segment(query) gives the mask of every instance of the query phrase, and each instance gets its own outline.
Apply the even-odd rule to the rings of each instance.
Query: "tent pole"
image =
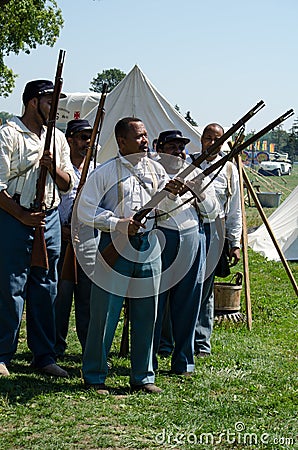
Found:
[[[294,289],[297,297],[298,295],[298,287],[291,270],[278,243],[275,237],[272,229],[267,218],[259,201],[256,195],[248,177],[243,169],[243,178],[246,185],[250,192],[256,206],[265,225],[275,247],[278,253]]]
[[[252,327],[251,297],[250,294],[249,264],[248,266],[248,252],[247,231],[247,227],[245,209],[244,193],[243,176],[243,167],[241,157],[239,154],[236,157],[236,161],[238,169],[239,175],[240,195],[241,199],[242,219],[242,253],[243,257],[244,277],[245,298],[246,302],[246,316],[247,327],[250,331]]]

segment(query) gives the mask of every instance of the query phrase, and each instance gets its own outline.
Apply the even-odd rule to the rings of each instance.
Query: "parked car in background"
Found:
[[[272,159],[268,161],[262,161],[259,166],[258,173],[259,173],[265,176],[277,176],[290,175],[292,171],[292,164],[291,160],[288,159],[288,155],[287,154],[283,154],[275,153],[273,159]]]

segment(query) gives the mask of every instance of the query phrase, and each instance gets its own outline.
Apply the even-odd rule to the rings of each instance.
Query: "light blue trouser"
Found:
[[[119,256],[114,266],[114,270],[124,275],[121,284],[121,296],[114,293],[115,284],[119,283],[118,278],[111,276],[110,283],[110,292],[92,283],[90,302],[90,319],[85,350],[83,357],[83,376],[86,383],[91,384],[97,384],[104,383],[108,372],[107,360],[123,304],[132,277],[139,279],[149,278],[153,276],[159,278],[161,267],[160,257],[150,262],[137,263]],[[158,283],[154,288],[152,295],[144,298],[130,298],[131,346],[131,368],[130,383],[134,385],[140,385],[148,383],[153,383],[155,378],[152,363],[152,352],[154,328],[157,304]],[[140,253],[148,248],[148,237],[146,233],[143,237],[136,236],[129,239],[131,243]],[[110,235],[102,232],[99,246],[102,250],[110,241]],[[159,245],[156,240],[151,245]]]
[[[58,287],[58,293],[55,302],[56,337],[55,351],[58,356],[63,356],[67,346],[66,340],[68,332],[71,311],[73,300],[74,298],[75,310],[75,318],[77,335],[82,348],[82,354],[84,351],[89,323],[90,311],[90,302],[91,282],[77,261],[77,284],[73,281],[61,279],[61,274],[67,243],[68,242],[62,241],[62,246],[61,254],[58,265],[58,272],[59,276]]]
[[[170,310],[169,300],[167,299],[165,307],[164,312],[162,323],[162,327],[159,345],[158,350],[158,354],[170,355],[173,351],[174,347],[174,342],[173,338],[172,325],[171,319]]]
[[[162,266],[163,274],[166,269],[172,265],[178,253],[179,245],[183,246],[184,255],[192,255],[194,247],[192,243],[196,242],[198,246],[196,255],[193,262],[182,279],[172,286],[169,290],[164,292],[159,295],[158,304],[158,311],[155,330],[154,343],[154,354],[153,365],[155,370],[157,367],[157,355],[162,328],[162,322],[167,299],[169,298],[170,311],[174,344],[174,349],[171,361],[171,370],[176,373],[189,372],[194,371],[194,333],[201,299],[202,283],[204,275],[205,247],[205,240],[204,231],[202,225],[179,234],[178,231],[165,228],[159,227],[166,239],[165,246],[162,253]],[[172,277],[175,283],[176,271],[173,269]],[[186,267],[188,261],[183,261]]]
[[[53,304],[57,291],[57,264],[60,252],[60,223],[57,209],[48,212],[46,218],[45,236],[49,265],[49,270],[37,267],[30,267],[33,238],[33,228],[26,226],[0,208],[0,233],[1,237],[0,268],[1,279],[0,288],[0,362],[9,363],[17,350],[18,338],[25,301],[26,301],[26,318],[28,347],[33,352],[33,365],[38,368],[55,362],[55,355],[54,351],[55,337],[54,308]]]

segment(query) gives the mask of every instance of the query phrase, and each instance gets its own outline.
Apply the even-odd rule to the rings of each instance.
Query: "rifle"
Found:
[[[47,127],[44,149],[44,154],[50,150],[51,142],[55,125],[59,100],[62,86],[62,80],[61,76],[65,57],[65,50],[60,50],[56,71],[54,89]],[[41,267],[47,269],[49,268],[47,251],[44,233],[44,227],[35,227],[33,246],[32,249],[31,266]],[[45,205],[44,201],[46,180],[47,176],[47,168],[44,166],[40,166],[40,173],[37,182],[36,196],[31,209],[36,212],[40,212],[45,211]]]
[[[248,147],[281,123],[293,115],[294,113],[293,109],[290,109],[265,127],[261,130],[252,136],[247,140],[238,144],[233,147],[230,152],[208,168],[203,171],[203,173],[206,177],[219,168],[224,166],[226,162],[231,160],[238,154]]]
[[[74,201],[75,202],[78,196],[80,191],[84,184],[87,178],[90,164],[93,155],[95,155],[97,146],[103,123],[104,115],[105,115],[104,104],[106,99],[108,86],[107,83],[104,83],[102,92],[101,97],[99,102],[95,119],[92,131],[90,140],[90,144],[87,150],[85,159],[79,183],[77,188],[76,195]],[[72,243],[68,242],[65,253],[61,274],[61,279],[65,280],[74,281],[77,285],[77,264],[76,257]]]
[[[195,159],[191,165],[190,165],[179,174],[179,177],[185,178],[193,171],[195,167],[199,167],[200,165],[207,157],[216,153],[218,148],[230,137],[261,109],[265,106],[265,103],[261,100],[242,117],[213,144],[209,147],[208,152],[200,155]],[[169,190],[165,187],[154,195],[149,202],[136,213],[134,214],[133,219],[135,220],[142,221],[157,205],[161,200],[165,198]],[[119,255],[113,242],[112,242],[103,249],[101,254],[106,263],[112,267],[117,260]],[[121,242],[124,236],[119,235],[116,239]]]

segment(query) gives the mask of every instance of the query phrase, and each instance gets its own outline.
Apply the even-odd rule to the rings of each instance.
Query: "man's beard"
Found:
[[[161,158],[159,162],[164,166],[165,170],[169,173],[176,173],[182,169],[184,165],[184,159],[179,156],[169,155],[164,153],[160,153],[160,158]]]

